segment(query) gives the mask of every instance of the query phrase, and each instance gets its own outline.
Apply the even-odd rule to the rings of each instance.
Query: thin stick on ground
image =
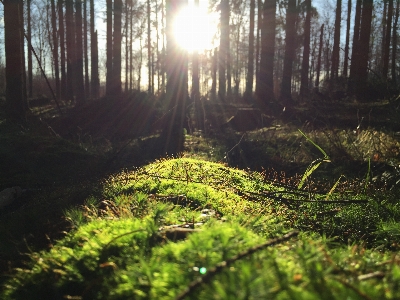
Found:
[[[264,243],[250,248],[240,253],[233,257],[219,263],[215,267],[211,269],[203,276],[198,278],[190,283],[188,287],[175,298],[177,300],[181,300],[186,298],[193,294],[193,293],[198,287],[204,283],[208,283],[212,278],[223,270],[223,269],[228,267],[235,262],[256,252],[265,248],[279,244],[288,240],[298,235],[300,231],[292,231],[281,237],[270,240]]]

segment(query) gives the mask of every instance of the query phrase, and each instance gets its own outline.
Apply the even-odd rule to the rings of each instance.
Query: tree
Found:
[[[60,99],[64,100],[66,99],[67,83],[67,78],[65,66],[65,40],[64,27],[65,29],[64,23],[63,4],[63,0],[58,0],[57,4],[58,8],[59,24],[59,32],[60,54],[60,68],[61,72],[60,91]]]
[[[65,0],[66,9],[65,13],[66,23],[66,33],[67,55],[67,84],[66,82],[67,88],[66,95],[68,100],[74,101],[74,86],[73,81],[75,77],[76,54],[75,52],[76,48],[75,43],[75,37],[73,15],[73,0]]]
[[[75,17],[75,26],[76,34],[75,32],[76,40],[76,65],[75,63],[76,69],[75,77],[76,81],[76,94],[75,92],[76,99],[76,103],[81,106],[85,101],[85,94],[84,81],[83,70],[84,66],[83,55],[83,42],[82,37],[83,39],[82,30],[82,4],[81,0],[76,0],[75,5],[76,10]]]
[[[289,107],[293,105],[293,100],[291,94],[292,84],[291,86],[292,76],[292,72],[293,62],[295,58],[296,42],[295,44],[296,36],[296,13],[297,11],[296,0],[289,0],[286,15],[285,34],[286,32],[285,41],[285,47],[284,62],[281,87],[281,92],[280,99],[283,105]]]
[[[122,60],[121,56],[122,46],[121,48],[122,40],[122,6],[123,8],[122,0],[114,0],[114,32],[113,39],[114,37],[113,44],[113,68],[112,66],[113,74],[113,95],[120,95],[122,91],[121,72],[122,68],[121,66]]]
[[[347,19],[346,24],[347,22],[346,31],[346,35],[345,48],[344,59],[343,76],[346,78],[348,75],[348,71],[349,51],[350,31],[351,15],[352,1],[350,0],[348,0],[347,17]]]
[[[246,87],[245,93],[247,97],[251,97],[253,89],[254,64],[254,39],[255,17],[255,0],[250,0],[250,18],[249,23],[250,21],[249,38],[248,60],[247,72]]]
[[[173,20],[180,7],[188,2],[187,0],[167,0],[166,11],[166,22],[167,58],[166,62],[167,82],[165,98],[166,104],[169,108],[170,114],[168,119],[168,123],[161,136],[162,141],[164,144],[164,153],[172,155],[183,151],[184,142],[183,127],[185,116],[187,95],[188,95],[187,87],[188,75],[188,61],[187,52],[179,47],[174,37]]]
[[[54,69],[55,74],[56,88],[56,95],[57,99],[60,99],[60,87],[59,68],[59,64],[58,47],[57,28],[56,17],[55,0],[51,0],[51,17],[52,29],[53,49]]]
[[[359,67],[359,43],[360,27],[361,15],[362,1],[364,0],[357,0],[356,3],[356,8],[354,26],[354,31],[353,36],[351,61],[350,70],[350,74],[349,91],[352,92],[353,86],[353,82],[357,76],[357,72]]]
[[[98,48],[97,31],[95,31],[94,5],[94,0],[90,0],[90,25],[91,47],[91,97],[95,99],[99,97],[99,88],[100,88],[98,68]]]
[[[32,62],[32,52],[30,48],[28,46],[28,97],[32,97],[33,95],[33,81]],[[27,39],[28,45],[32,45],[32,36],[31,15],[31,0],[27,0]]]
[[[87,23],[88,25],[87,16],[87,0],[83,0],[83,29],[84,35],[83,33],[84,42],[83,40],[84,46],[84,59],[85,79],[84,81],[85,85],[85,99],[88,99],[90,96],[90,92],[89,71],[88,50],[88,36]]]
[[[301,74],[301,78],[300,95],[303,99],[308,96],[308,74],[309,68],[310,46],[310,39],[311,17],[311,0],[307,0],[305,1],[306,11],[306,17],[304,27],[304,39],[303,56]]]
[[[331,63],[332,61],[331,70],[331,78],[335,80],[338,76],[339,62],[339,51],[340,37],[341,17],[341,10],[342,2],[341,0],[337,0],[336,11],[335,24],[334,35],[334,39]]]
[[[317,63],[316,76],[315,86],[318,88],[319,87],[320,77],[321,65],[321,61],[323,45],[324,26],[324,25],[325,24],[322,24],[320,29],[320,33],[319,46]]]
[[[112,41],[113,35],[113,27],[112,18],[113,4],[112,0],[107,0],[106,5],[106,61],[106,92],[107,96],[112,95],[113,83],[113,39]]]
[[[385,36],[384,53],[383,59],[383,63],[382,76],[385,81],[387,78],[389,66],[390,48],[391,34],[391,30],[393,11],[393,0],[389,0],[388,3],[388,12]]]
[[[391,70],[392,80],[395,86],[397,84],[396,68],[396,63],[397,43],[397,31],[399,15],[400,7],[400,0],[397,0],[396,3],[396,9],[395,18],[393,26],[392,48],[392,61]]]
[[[262,11],[263,15],[261,29],[261,47],[259,71],[256,78],[256,99],[259,106],[265,111],[268,107],[268,103],[275,101],[274,90],[274,63],[275,43],[276,21],[276,0],[265,0]]]
[[[221,26],[220,45],[218,55],[219,53],[219,71],[218,69],[219,77],[219,81],[218,96],[221,101],[226,101],[226,91],[227,90],[226,83],[226,73],[228,61],[228,54],[230,50],[229,47],[229,35],[230,37],[229,23],[230,15],[229,0],[221,0],[220,7],[221,13],[220,22]]]
[[[25,74],[24,55],[24,45],[23,41],[24,35],[23,4],[23,0],[4,0],[4,15],[5,37],[6,67],[6,101],[7,113],[12,119],[23,120],[27,109],[27,105],[24,74]]]
[[[152,69],[152,60],[151,37],[151,30],[150,26],[151,22],[151,13],[150,0],[147,0],[147,40],[148,60],[148,91],[149,95],[153,93],[153,89],[152,85],[153,79],[152,81],[153,76]]]

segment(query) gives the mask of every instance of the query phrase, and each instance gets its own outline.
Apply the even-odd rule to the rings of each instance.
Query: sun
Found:
[[[196,6],[192,3],[190,3],[181,9],[177,15],[174,24],[174,36],[180,46],[190,52],[197,51],[202,51],[213,48],[213,37],[215,36],[217,28],[215,17],[207,12],[207,8],[203,8],[202,6]]]

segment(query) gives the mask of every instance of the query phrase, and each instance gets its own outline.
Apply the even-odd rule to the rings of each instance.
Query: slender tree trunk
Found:
[[[129,1],[126,1],[125,4],[125,85],[124,83],[125,89],[125,93],[129,92],[128,91],[129,83]]]
[[[65,100],[67,96],[66,97],[67,85],[67,78],[65,66],[65,34],[64,35],[65,29],[64,21],[63,6],[63,0],[58,0],[57,5],[58,5],[59,25],[59,31],[60,53],[60,68],[61,72],[60,91],[60,98],[61,100]]]
[[[27,108],[26,91],[24,86],[25,82],[24,75],[25,74],[24,59],[23,30],[24,30],[23,9],[23,0],[3,0],[4,8],[5,47],[6,59],[6,66],[5,70],[6,82],[6,106],[8,117],[18,120],[24,120]]]
[[[309,89],[308,84],[309,80],[308,75],[309,68],[310,46],[310,38],[311,16],[311,0],[306,0],[306,10],[307,10],[305,22],[304,27],[304,41],[303,56],[301,74],[301,78],[300,95],[302,99],[304,99],[308,97],[309,93]]]
[[[212,77],[211,98],[212,100],[216,100],[216,96],[217,78],[217,74],[218,56],[218,48],[215,48],[214,50],[214,54],[210,54],[212,55]]]
[[[388,3],[388,12],[386,29],[385,36],[384,54],[383,59],[383,65],[382,76],[385,81],[387,78],[389,67],[390,48],[391,36],[391,30],[393,11],[393,0],[389,0]]]
[[[276,25],[276,0],[265,0],[263,8],[263,18],[261,30],[261,44],[260,65],[260,69],[258,73],[256,85],[256,97],[258,105],[265,111],[267,110],[270,103],[275,101],[274,90],[274,62]]]
[[[387,20],[387,8],[388,0],[383,0],[384,4],[382,16],[382,36],[381,49],[381,53],[380,60],[378,66],[379,69],[383,68],[384,60],[384,56],[386,40],[386,36]]]
[[[121,54],[122,48],[122,9],[123,5],[122,0],[114,0],[114,30],[113,53],[113,80],[114,84],[113,89],[113,95],[117,96],[121,94],[122,90],[121,74],[122,66],[121,68],[122,60]]]
[[[113,91],[112,91],[114,83],[113,74],[113,4],[112,0],[107,0],[106,5],[107,5],[106,10],[106,23],[107,21],[106,29],[107,27],[106,36],[106,72],[106,94],[109,96],[113,94]]]
[[[60,87],[59,68],[59,64],[58,47],[57,28],[56,17],[55,0],[51,0],[51,17],[52,29],[53,49],[54,69],[55,73],[56,89],[56,96],[57,100],[60,99]]]
[[[193,51],[192,58],[192,92],[191,96],[192,100],[193,101],[195,106],[196,124],[197,129],[202,130],[204,130],[204,117],[202,114],[202,106],[200,102],[200,95],[199,72],[199,57],[198,52],[195,48]],[[199,0],[195,0],[194,4],[198,9],[199,4]]]
[[[165,90],[165,60],[166,56],[165,49],[165,31],[166,33],[165,26],[165,18],[164,13],[165,11],[164,2],[165,4],[164,0],[162,0],[161,20],[163,30],[162,39],[162,57],[161,61],[162,77],[162,81],[161,94],[164,94]]]
[[[97,31],[95,31],[95,25],[94,4],[94,0],[90,0],[90,25],[91,47],[91,96],[94,100],[95,99],[99,98],[99,93],[100,85],[99,81],[98,64],[98,48]]]
[[[350,0],[348,0],[347,17],[346,36],[345,48],[344,61],[343,73],[343,77],[347,78],[348,74],[348,69],[349,51],[350,31],[351,17],[352,1]]]
[[[88,32],[87,23],[88,25],[87,16],[87,0],[83,0],[84,15],[83,20],[83,29],[84,33],[83,38],[84,36],[84,60],[85,66],[84,64],[85,72],[85,99],[89,99],[90,97],[90,90],[89,71],[88,50]]]
[[[262,0],[257,0],[257,25],[256,44],[256,51],[255,70],[256,82],[257,84],[257,79],[259,70],[260,58],[260,35],[262,24],[262,19],[263,5]]]
[[[147,0],[147,40],[148,60],[148,92],[150,96],[153,92],[152,81],[152,75],[153,77],[152,70],[152,63],[151,56],[152,58],[151,43],[151,26],[150,28],[151,20],[151,13],[150,0]]]
[[[296,49],[295,45],[296,31],[296,27],[295,25],[297,12],[296,7],[296,0],[288,0],[288,6],[286,16],[286,21],[285,30],[286,34],[285,39],[285,47],[284,62],[282,78],[281,89],[281,94],[280,96],[282,104],[289,107],[293,105],[293,100],[291,95],[292,83],[292,74],[293,62],[295,58],[295,53]]]
[[[164,153],[171,154],[176,154],[182,152],[184,143],[183,126],[185,117],[186,105],[186,99],[188,94],[187,87],[188,74],[187,71],[188,60],[187,53],[178,46],[174,38],[173,21],[175,15],[183,5],[187,4],[187,0],[167,0],[166,13],[166,27],[167,49],[167,75],[166,102],[170,109],[169,121],[162,134],[161,138],[164,145]]]
[[[339,47],[340,43],[341,13],[342,0],[337,0],[336,13],[335,22],[334,37],[334,41],[332,53],[332,57],[331,62],[332,60],[331,71],[331,79],[335,79],[338,77],[339,61]]]
[[[130,61],[129,65],[130,65],[129,69],[130,77],[130,90],[133,90],[133,45],[132,47],[133,39],[133,4],[131,0],[130,3],[130,40],[129,51]]]
[[[67,51],[67,83],[66,81],[67,88],[66,92],[67,100],[74,102],[74,81],[76,69],[74,67],[76,60],[76,56],[75,49],[76,51],[75,41],[75,37],[73,15],[73,0],[65,0],[66,10],[65,14],[66,22],[66,29]]]
[[[372,18],[373,4],[373,0],[363,0],[363,7],[362,11],[360,31],[359,50],[359,63],[358,78],[356,78],[357,87],[356,88],[356,93],[358,98],[362,98],[367,95],[365,93],[365,86],[367,82],[368,72],[369,52],[370,44],[371,28]]]
[[[83,45],[82,36],[83,38],[82,29],[82,4],[81,0],[76,0],[75,4],[76,8],[75,20],[76,24],[75,26],[76,32],[76,78],[76,101],[78,105],[82,105],[85,101],[85,95],[84,80],[83,71],[84,67],[83,54]]]
[[[255,0],[250,0],[250,19],[249,38],[248,59],[247,70],[247,74],[246,87],[245,94],[247,97],[251,97],[253,89],[254,63],[254,39],[255,17]]]
[[[357,76],[358,71],[359,67],[359,47],[360,31],[361,15],[362,1],[364,0],[356,0],[356,8],[354,25],[353,42],[351,61],[350,72],[350,81],[351,81],[354,81]],[[350,82],[350,83],[349,87],[351,92],[351,90],[352,82]]]
[[[33,75],[32,68],[33,70],[32,63],[32,52],[30,48],[28,46],[28,97],[32,98],[33,94]],[[32,45],[31,20],[31,0],[27,0],[27,31],[28,45]]]
[[[400,5],[400,0],[396,0],[396,7],[395,18],[393,28],[392,47],[392,57],[391,72],[392,80],[395,87],[397,84],[396,68],[397,40],[397,31],[399,15]]]
[[[220,6],[221,14],[220,20],[221,26],[220,48],[219,51],[219,83],[218,96],[221,101],[226,101],[226,78],[227,60],[229,48],[229,15],[230,11],[229,6],[229,0],[221,0]]]

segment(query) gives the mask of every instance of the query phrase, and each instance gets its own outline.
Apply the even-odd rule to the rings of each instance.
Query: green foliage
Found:
[[[26,268],[17,270],[12,278],[5,283],[1,299],[174,299],[196,281],[214,271],[213,276],[201,283],[191,295],[189,299],[400,299],[400,270],[398,260],[396,244],[399,234],[400,208],[395,194],[377,197],[344,193],[336,182],[327,194],[312,194],[312,203],[308,193],[280,185],[273,185],[266,181],[262,173],[250,172],[229,168],[221,164],[186,158],[160,160],[133,171],[125,171],[111,176],[103,182],[101,200],[91,196],[82,207],[68,209],[64,215],[74,224],[74,229],[47,251],[31,253],[31,263]],[[223,263],[270,239],[282,236],[293,228],[304,230],[299,236],[235,260],[226,268]],[[344,196],[353,202],[342,201]],[[382,251],[376,251],[373,247],[379,247]]]

